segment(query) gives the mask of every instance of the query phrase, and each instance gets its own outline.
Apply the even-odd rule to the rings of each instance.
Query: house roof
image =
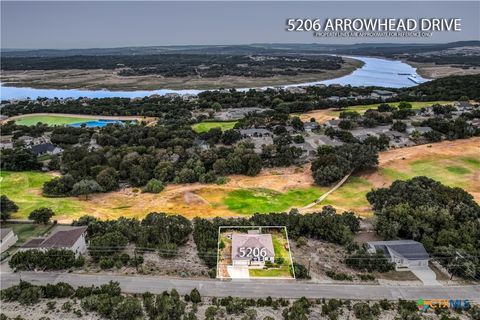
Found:
[[[69,230],[59,231],[56,232],[52,235],[46,238],[34,238],[26,243],[21,247],[28,248],[65,248],[72,247],[79,238],[86,232],[87,228],[86,226],[81,227]]]
[[[31,149],[36,155],[41,154],[49,151],[52,152],[58,147],[50,143],[42,143],[44,144],[40,144],[32,146]]]
[[[0,239],[3,240],[9,233],[13,231],[12,228],[1,228],[0,231]]]
[[[392,241],[386,241],[368,242],[369,245],[375,247],[375,250],[381,250],[388,256],[394,253],[405,258],[409,260],[425,260],[429,259],[429,254],[425,249],[422,243],[412,240],[394,240]]]
[[[274,250],[273,245],[272,238],[271,234],[250,234],[232,233],[232,259],[236,260],[245,259],[245,258],[240,257],[240,253],[239,249],[243,247],[259,248],[260,249],[265,248],[267,258],[268,257],[274,257]]]

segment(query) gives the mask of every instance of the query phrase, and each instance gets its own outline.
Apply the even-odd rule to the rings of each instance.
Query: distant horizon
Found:
[[[201,45],[208,43],[216,45],[236,45],[262,43],[314,43],[323,44],[386,43],[404,44],[417,43],[445,43],[470,39],[480,40],[480,22],[477,15],[480,10],[480,1],[419,1],[413,2],[391,1],[343,1],[340,6],[336,1],[282,1],[278,2],[266,1],[230,1],[224,2],[216,1],[83,1],[1,1],[1,38],[0,47],[18,50],[57,50],[162,46]],[[420,35],[409,35],[347,36],[327,35],[315,36],[312,31],[287,31],[287,19],[308,19],[365,18],[415,19],[432,18],[461,20],[461,31],[434,31],[430,34]]]
[[[10,51],[24,51],[47,50],[59,51],[76,50],[112,49],[135,48],[169,47],[218,47],[241,46],[268,45],[300,45],[341,46],[378,45],[376,46],[387,45],[395,45],[399,46],[412,45],[426,46],[448,44],[466,42],[478,42],[480,45],[480,40],[472,39],[470,40],[465,40],[427,43],[423,42],[400,43],[390,42],[377,42],[341,43],[323,43],[307,42],[303,43],[295,42],[287,43],[289,42],[257,42],[253,43],[221,44],[178,44],[156,45],[130,45],[106,47],[86,47],[82,48],[78,47],[64,48],[0,48],[1,51],[7,50]]]

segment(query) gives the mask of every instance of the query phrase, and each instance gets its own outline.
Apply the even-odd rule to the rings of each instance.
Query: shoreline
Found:
[[[360,60],[352,58],[344,58],[345,62],[339,70],[328,70],[318,73],[305,73],[294,76],[277,76],[266,78],[254,78],[227,76],[216,78],[164,78],[156,75],[140,76],[118,76],[115,71],[102,69],[88,70],[75,69],[65,70],[59,70],[9,71],[2,71],[1,86],[5,87],[38,89],[69,90],[127,91],[128,92],[152,90],[213,90],[225,87],[226,82],[230,88],[240,89],[296,85],[308,82],[330,80],[346,76],[363,67],[365,63]]]

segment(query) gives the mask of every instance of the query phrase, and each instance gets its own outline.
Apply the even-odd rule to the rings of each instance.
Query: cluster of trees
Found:
[[[423,135],[430,141],[433,142],[440,141],[444,135],[448,140],[463,139],[480,135],[480,128],[474,126],[468,123],[464,117],[459,117],[455,119],[455,120],[443,117],[435,117],[423,121],[422,124],[424,126],[428,126],[434,130]]]
[[[103,127],[94,136],[97,143],[104,148],[89,150],[87,145],[66,148],[61,158],[56,158],[54,164],[50,163],[50,168],[62,170],[63,176],[55,178],[44,184],[43,193],[48,196],[64,196],[71,195],[87,197],[89,193],[106,192],[118,189],[121,182],[126,182],[132,186],[139,187],[147,186],[145,192],[160,192],[167,183],[190,183],[199,181],[205,183],[213,183],[219,181],[227,174],[238,174],[255,175],[259,173],[262,167],[262,159],[254,151],[254,145],[247,142],[241,142],[233,146],[214,146],[206,150],[196,145],[198,136],[189,126],[175,125],[158,126],[154,127],[137,125]],[[231,132],[227,132],[218,138],[229,137]],[[75,128],[88,134],[89,129]],[[217,142],[211,135],[209,139],[212,144]]]
[[[378,163],[378,150],[376,147],[369,145],[354,143],[356,144],[346,144],[334,147],[330,146],[320,146],[317,151],[317,156],[312,163],[312,174],[316,184],[324,186],[330,184],[339,180],[348,174],[357,170],[361,170],[375,167]]]
[[[14,171],[20,171],[39,170],[41,167],[41,163],[37,160],[37,156],[30,149],[22,148],[15,148],[11,149],[0,149],[0,156],[2,160],[0,164],[0,168],[3,170]]]
[[[347,130],[351,130],[360,127],[365,127],[369,128],[381,125],[391,124],[394,120],[405,119],[415,115],[415,111],[412,108],[412,104],[408,102],[402,101],[395,107],[385,103],[380,104],[376,109],[368,109],[362,116],[356,111],[342,111],[339,116],[341,120],[338,125],[340,129]]]
[[[320,70],[339,70],[344,62],[340,56],[314,55],[306,55],[302,56],[296,55],[294,60],[291,56],[274,55],[274,57],[266,56],[233,55],[221,54],[162,54],[158,55],[150,54],[147,55],[82,55],[66,57],[4,57],[4,61],[1,66],[2,70],[49,70],[74,69],[121,69],[118,75],[127,76],[149,75],[157,74],[167,77],[178,77],[197,76],[209,78],[213,77],[230,76],[257,77],[269,77],[279,75],[296,75],[302,73],[322,72]],[[199,64],[203,68],[198,68]]]
[[[83,266],[85,261],[82,256],[76,257],[73,251],[61,249],[49,249],[45,251],[30,249],[32,250],[19,251],[13,255],[9,261],[9,266],[14,269],[19,270],[25,270],[29,271],[36,270],[61,270],[76,267],[78,268]]]
[[[302,236],[326,241],[339,244],[346,244],[352,241],[354,233],[358,232],[359,228],[359,219],[355,216],[353,212],[344,212],[338,215],[332,206],[324,206],[321,212],[306,214],[299,214],[297,210],[292,210],[288,213],[280,213],[256,214],[249,218],[233,218],[229,219],[217,218],[210,220],[199,218],[194,218],[194,230],[193,234],[199,256],[211,269],[216,265],[217,260],[216,256],[218,233],[219,226],[253,226],[257,225],[264,226],[286,226],[291,239],[296,239]],[[305,270],[298,269],[298,275],[306,274]],[[295,267],[295,272],[297,275],[297,267]]]
[[[454,274],[467,278],[476,278],[480,277],[480,245],[480,207],[469,193],[459,188],[452,188],[426,177],[417,177],[406,181],[396,181],[388,188],[382,188],[371,191],[367,194],[367,198],[374,210],[376,221],[375,227],[378,233],[385,239],[392,239],[401,238],[412,239],[422,242],[428,252],[442,263]]]
[[[123,217],[116,220],[109,220],[103,221],[90,216],[83,216],[72,224],[76,226],[88,226],[87,232],[90,243],[88,248],[91,256],[103,268],[109,268],[128,264],[136,266],[142,263],[141,253],[148,251],[156,251],[162,256],[167,258],[176,256],[178,247],[185,244],[192,231],[192,226],[190,221],[183,216],[175,215],[167,215],[163,213],[150,213],[143,220],[123,218]],[[140,252],[138,256],[132,257],[125,253],[121,253],[129,242],[136,245],[136,252]]]

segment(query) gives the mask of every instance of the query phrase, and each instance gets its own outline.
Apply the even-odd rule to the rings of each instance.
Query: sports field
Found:
[[[28,126],[35,125],[40,122],[46,124],[50,126],[57,125],[65,125],[82,122],[90,120],[94,120],[96,119],[69,116],[45,115],[36,115],[32,116],[27,116],[20,118],[16,120],[16,124],[20,125],[24,125]]]
[[[223,131],[231,129],[233,129],[237,121],[223,121],[225,122],[220,121],[214,122],[205,121],[192,125],[192,129],[198,133],[208,132],[210,129],[215,128],[219,128]]]

